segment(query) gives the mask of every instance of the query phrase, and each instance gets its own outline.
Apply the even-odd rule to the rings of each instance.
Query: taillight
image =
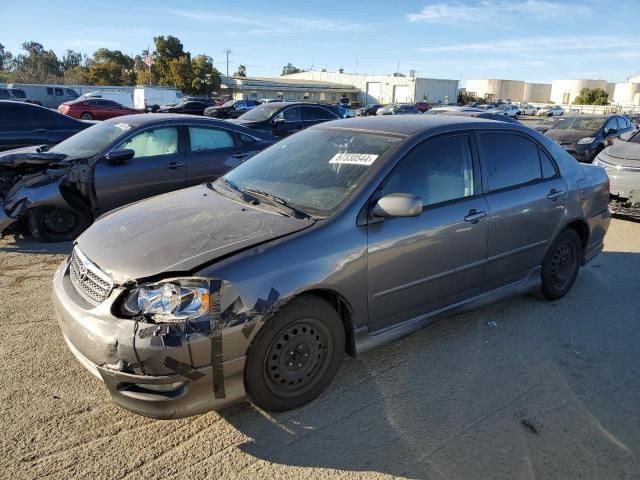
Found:
[[[604,186],[605,184],[605,188],[608,194],[609,192],[610,194],[610,179],[607,173],[606,178],[606,180]]]

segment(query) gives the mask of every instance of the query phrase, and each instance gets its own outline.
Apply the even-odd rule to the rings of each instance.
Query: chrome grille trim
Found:
[[[86,300],[94,305],[98,305],[107,299],[112,290],[114,285],[109,276],[103,272],[84,255],[76,245],[73,250],[69,264],[69,268],[71,283],[79,294]]]

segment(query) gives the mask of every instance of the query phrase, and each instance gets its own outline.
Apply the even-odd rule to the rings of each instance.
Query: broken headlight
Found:
[[[123,313],[129,316],[142,315],[158,322],[167,322],[184,321],[196,318],[208,312],[209,308],[209,284],[207,280],[190,278],[178,278],[159,282],[140,285],[128,295],[123,305]]]

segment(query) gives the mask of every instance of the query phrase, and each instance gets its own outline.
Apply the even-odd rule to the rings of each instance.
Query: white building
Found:
[[[368,75],[315,71],[307,71],[280,77],[284,81],[291,79],[299,79],[326,82],[353,86],[358,89],[357,101],[361,104],[413,103],[419,101],[426,101],[430,103],[453,103],[457,102],[458,86],[458,80],[424,78],[412,76],[407,77],[388,75]]]
[[[575,79],[573,80],[555,80],[552,82],[551,97],[550,99],[552,103],[566,105],[574,103],[575,98],[579,95],[581,90],[584,88],[594,89],[599,88],[610,94],[609,99],[613,96],[614,93],[610,83],[605,80],[579,79]]]
[[[466,80],[465,85],[466,91],[471,95],[477,98],[482,98],[488,100],[508,100],[514,102],[519,102],[523,101],[525,85],[524,81],[515,80],[493,79],[480,79],[476,80]]]
[[[636,106],[640,105],[640,76],[627,78],[627,82],[615,84],[615,87],[613,97],[613,103],[624,106]]]
[[[539,103],[549,103],[550,101],[552,85],[550,84],[532,83],[525,83],[523,93],[522,102]]]
[[[271,78],[247,77],[221,77],[221,92],[230,93],[234,99],[279,99],[287,101],[305,101],[323,103],[336,103],[343,97],[347,97],[352,102],[356,101],[359,90],[352,85],[297,79],[291,79],[283,77]]]

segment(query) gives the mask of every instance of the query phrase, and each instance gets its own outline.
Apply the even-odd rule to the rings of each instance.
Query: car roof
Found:
[[[397,116],[374,116],[351,118],[324,123],[312,128],[320,128],[328,126],[338,128],[352,129],[408,136],[428,131],[428,130],[445,129],[449,127],[469,129],[474,128],[508,128],[528,131],[530,130],[520,124],[464,116],[452,115],[401,115]]]
[[[133,128],[155,123],[171,123],[172,120],[182,123],[186,122],[193,123],[199,123],[223,126],[228,128],[232,123],[222,120],[217,120],[212,118],[204,117],[197,115],[189,115],[174,113],[142,113],[140,114],[135,114],[119,116],[103,121],[106,123],[125,123],[129,125]]]

